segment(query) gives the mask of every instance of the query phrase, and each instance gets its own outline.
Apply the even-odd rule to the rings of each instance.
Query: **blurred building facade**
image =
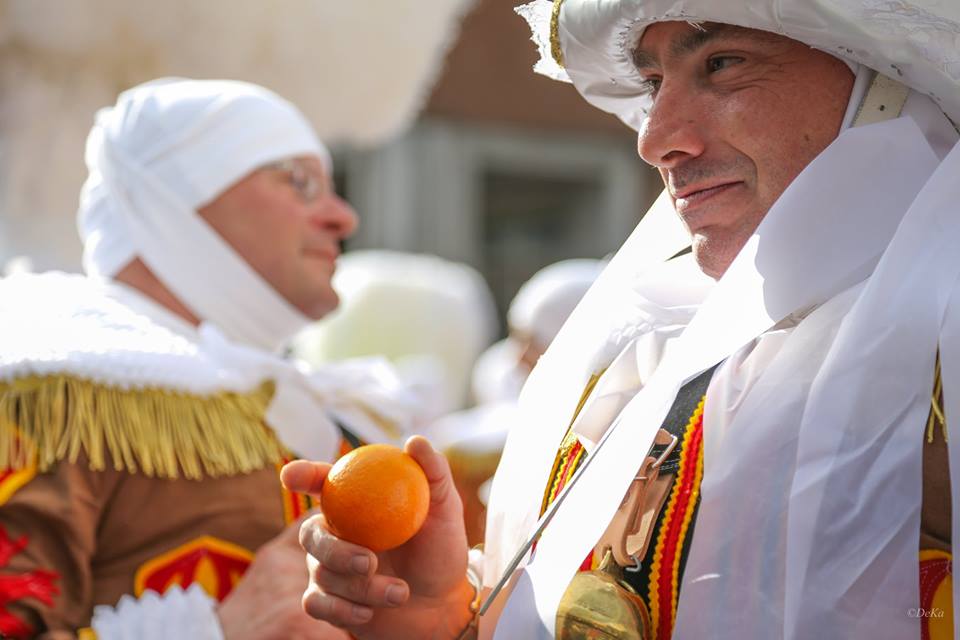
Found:
[[[339,186],[361,213],[361,226],[349,245],[432,253],[471,264],[487,278],[502,314],[522,283],[547,264],[573,257],[601,258],[620,246],[659,191],[659,180],[637,156],[635,133],[615,118],[590,108],[572,87],[532,73],[537,54],[524,21],[514,14],[515,0],[481,0],[464,20],[458,40],[420,118],[406,134],[378,148],[340,150]]]

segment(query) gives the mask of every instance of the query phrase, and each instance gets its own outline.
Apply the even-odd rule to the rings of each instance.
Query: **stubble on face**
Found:
[[[756,30],[712,24],[697,26],[666,22],[648,27],[633,55],[641,75],[655,84],[651,110],[638,138],[638,149],[643,159],[659,170],[677,211],[690,232],[695,257],[704,273],[720,278],[777,199],[802,170],[837,136],[854,77],[844,62],[785,37]]]
[[[292,185],[289,176],[279,170],[264,169],[255,171],[226,190],[212,202],[199,210],[198,214],[284,299],[303,314],[313,319],[319,319],[337,307],[340,299],[331,284],[340,250],[339,242],[351,235],[357,224],[356,215],[351,208],[334,194],[328,194],[311,203],[305,203]],[[325,176],[324,169],[318,159],[306,159],[310,169]]]

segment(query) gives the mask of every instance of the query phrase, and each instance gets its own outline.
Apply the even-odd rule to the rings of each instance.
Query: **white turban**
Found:
[[[552,264],[540,270],[522,286],[513,300],[508,311],[508,322],[512,330],[524,333],[543,349],[547,348],[583,296],[597,278],[605,265],[603,261],[587,259],[571,259]]]
[[[263,164],[295,156],[316,155],[330,167],[329,155],[302,114],[293,105],[268,90],[248,83],[167,78],[140,85],[121,94],[115,106],[100,110],[87,141],[86,162],[90,173],[81,193],[78,226],[84,246],[83,267],[90,276],[110,278],[137,256],[198,317],[215,325],[234,341],[273,351],[310,320],[286,301],[198,215],[196,211]]]

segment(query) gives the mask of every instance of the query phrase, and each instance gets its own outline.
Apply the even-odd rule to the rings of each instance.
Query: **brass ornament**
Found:
[[[596,570],[578,573],[570,583],[559,605],[556,622],[556,639],[561,640],[652,640],[652,632],[649,613],[642,599],[623,578],[622,568],[614,561],[612,552],[608,551],[601,564]]]
[[[624,577],[624,567],[639,567],[639,559],[644,556],[656,518],[672,483],[672,476],[659,477],[660,467],[677,445],[679,439],[662,428],[657,435],[655,443],[666,447],[658,458],[647,455],[620,506],[594,550],[594,557],[604,558],[597,569],[576,574],[566,590],[558,608],[556,624],[556,638],[564,640],[598,640],[609,639],[648,640],[653,637],[653,629],[648,609],[642,599]]]

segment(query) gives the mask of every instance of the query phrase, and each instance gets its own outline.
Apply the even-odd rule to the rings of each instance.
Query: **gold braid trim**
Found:
[[[551,54],[556,63],[562,68],[564,68],[564,62],[562,49],[559,37],[559,18],[563,0],[554,0],[551,16],[550,27],[550,36]]]
[[[114,470],[166,478],[184,477],[189,479],[235,475],[250,472],[279,462],[283,456],[283,447],[262,420],[274,392],[274,384],[269,382],[248,393],[221,392],[208,396],[196,396],[159,388],[124,389],[66,375],[27,377],[0,383],[0,468],[24,468],[35,458],[39,471],[45,471],[64,460],[74,464],[84,452],[93,471],[106,469],[108,455]]]
[[[937,355],[935,369],[935,379],[934,388],[931,401],[931,408],[926,429],[926,439],[928,444],[934,443],[935,428],[939,424],[944,441],[948,441],[947,427],[943,405],[943,395],[940,356],[938,351]]]

